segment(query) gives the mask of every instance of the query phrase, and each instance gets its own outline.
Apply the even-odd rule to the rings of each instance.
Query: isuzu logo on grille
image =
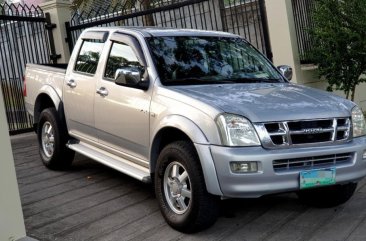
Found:
[[[303,132],[306,134],[315,134],[322,133],[323,131],[323,129],[321,128],[305,128],[307,129],[303,129]]]

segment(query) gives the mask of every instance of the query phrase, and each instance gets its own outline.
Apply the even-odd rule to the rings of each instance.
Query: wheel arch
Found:
[[[155,170],[158,158],[161,151],[165,146],[175,141],[182,140],[186,140],[191,142],[198,156],[205,180],[207,190],[211,193],[217,195],[222,195],[216,173],[216,169],[209,149],[209,141],[200,128],[192,121],[185,117],[176,115],[174,116],[169,116],[163,119],[153,133],[152,137],[150,153],[150,172],[153,177]]]
[[[170,115],[172,116],[167,116],[160,121],[158,125],[153,132],[152,137],[150,153],[150,173],[154,173],[157,159],[160,152],[166,145],[174,141],[181,140],[187,140],[193,143],[209,144],[208,140],[200,128],[192,121],[185,117],[178,115]]]
[[[34,109],[34,122],[35,128],[37,124],[38,124],[41,112],[45,109],[48,108],[55,108],[59,116],[60,120],[64,121],[64,111],[62,101],[60,97],[54,89],[50,86],[46,85],[41,88],[35,102]]]

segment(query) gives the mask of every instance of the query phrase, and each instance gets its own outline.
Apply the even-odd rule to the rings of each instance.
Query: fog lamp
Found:
[[[257,172],[258,170],[258,163],[256,162],[230,162],[230,167],[232,172],[235,173],[250,173]]]
[[[366,150],[364,150],[362,158],[365,159],[366,159]]]

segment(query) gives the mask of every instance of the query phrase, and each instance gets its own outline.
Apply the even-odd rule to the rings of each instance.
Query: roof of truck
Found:
[[[122,26],[120,27],[96,27],[87,29],[87,31],[90,30],[97,31],[95,30],[101,31],[105,31],[116,32],[121,31],[134,32],[139,33],[145,37],[158,36],[190,36],[194,35],[207,36],[211,36],[234,37],[238,37],[238,35],[233,34],[225,32],[216,31],[212,31],[192,29],[165,28],[159,27],[149,27],[127,26]]]

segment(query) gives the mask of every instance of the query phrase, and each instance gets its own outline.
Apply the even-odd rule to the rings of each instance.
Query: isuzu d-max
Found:
[[[51,169],[64,168],[71,165],[75,151],[142,181],[153,183],[162,214],[171,227],[184,232],[194,232],[209,227],[217,219],[219,198],[255,198],[263,195],[287,192],[296,192],[301,200],[312,205],[327,207],[343,204],[353,195],[358,181],[366,175],[366,124],[361,110],[355,103],[329,93],[290,83],[292,69],[287,66],[274,67],[271,62],[245,40],[236,35],[222,32],[175,29],[128,27],[100,28],[86,29],[77,41],[68,65],[27,65],[25,77],[26,103],[28,112],[33,116],[39,143],[39,151],[43,163]]]

